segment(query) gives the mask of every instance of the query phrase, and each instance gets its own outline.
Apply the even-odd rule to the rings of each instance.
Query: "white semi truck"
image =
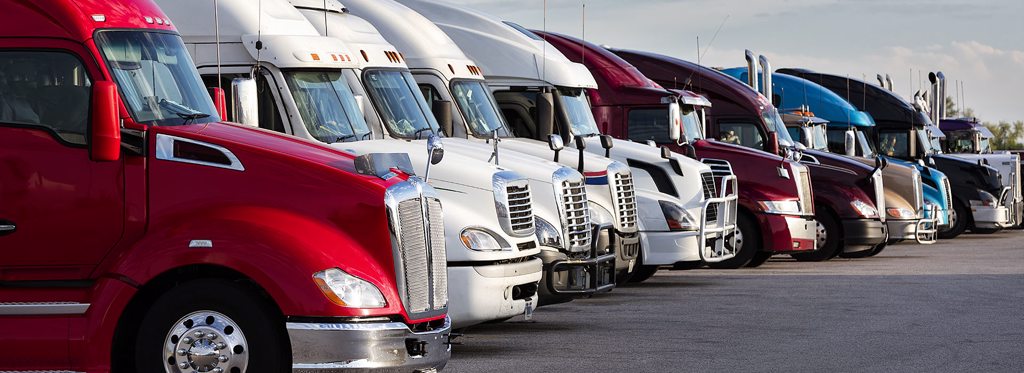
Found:
[[[570,61],[555,48],[517,26],[461,7],[421,0],[397,0],[435,23],[479,66],[474,70],[485,78],[507,120],[518,124],[508,126],[501,122],[500,133],[509,137],[513,131],[518,137],[504,139],[503,146],[523,152],[549,158],[555,155],[548,146],[538,140],[556,133],[576,148],[584,148],[588,155],[582,159],[586,167],[606,156],[619,165],[628,164],[634,177],[643,265],[649,271],[661,265],[677,265],[691,267],[702,262],[718,262],[735,256],[731,246],[726,244],[734,235],[736,214],[736,187],[731,187],[725,195],[711,182],[712,191],[705,191],[703,180],[713,178],[710,167],[693,159],[643,144],[613,139],[599,133],[584,90],[596,88],[595,80],[585,66]],[[704,221],[708,208],[723,212],[723,218],[711,223]],[[561,155],[560,162],[578,168],[579,157]],[[482,140],[486,137],[468,130],[455,134]],[[552,116],[545,118],[546,100],[551,100]],[[437,47],[440,37],[422,36]],[[439,61],[434,63],[433,70],[446,74]],[[402,21],[412,24],[412,15],[402,14]],[[726,183],[733,185],[735,178],[728,175]],[[416,32],[428,34],[417,25]],[[675,196],[661,192],[674,190]],[[684,227],[679,232],[670,227]]]
[[[634,257],[616,259],[616,255],[636,245],[635,232],[631,240],[609,238],[613,226],[602,224],[591,225],[589,232],[583,232],[583,227],[571,223],[583,212],[592,223],[594,218],[614,214],[635,220],[628,206],[617,206],[611,200],[611,191],[606,187],[598,188],[584,183],[589,209],[577,211],[560,206],[568,201],[563,198],[577,198],[562,190],[573,187],[561,180],[552,181],[552,173],[568,171],[558,164],[535,157],[509,152],[494,155],[495,148],[457,137],[445,140],[451,151],[484,161],[500,158],[502,166],[511,168],[538,184],[534,190],[557,189],[553,201],[545,206],[562,213],[564,237],[588,234],[590,247],[570,243],[567,237],[564,243],[552,241],[547,233],[559,231],[551,216],[538,215],[537,229],[542,232],[537,236],[543,249],[539,255],[544,262],[544,276],[539,292],[541,305],[571,300],[575,296],[588,296],[596,292],[611,290],[615,284],[615,272],[628,270]],[[354,73],[363,83],[373,107],[377,110],[389,136],[396,138],[409,138],[393,130],[387,115],[404,102],[416,101],[421,108],[420,112],[431,124],[432,132],[440,130],[414,79],[405,63],[406,57],[378,32],[376,28],[365,20],[348,12],[343,4],[336,1],[310,0],[290,0],[322,35],[339,39],[360,53]],[[392,90],[380,95],[376,76],[384,74],[403,77],[403,88]],[[620,175],[626,183],[631,183],[631,176],[627,170]],[[561,285],[567,282],[588,284],[569,288]],[[537,204],[549,201],[544,199],[534,199]],[[368,116],[370,122],[379,118]],[[550,195],[537,193],[534,197]],[[391,57],[384,59],[389,52]]]

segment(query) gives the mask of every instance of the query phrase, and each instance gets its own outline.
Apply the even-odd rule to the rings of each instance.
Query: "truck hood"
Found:
[[[498,160],[500,167],[510,168],[521,175],[532,180],[548,183],[552,183],[552,174],[557,170],[565,166],[543,158],[509,149],[507,149],[505,139],[499,142]],[[494,161],[490,159],[493,152],[493,145],[488,143],[460,138],[444,138],[444,145],[447,151],[493,164]]]
[[[445,153],[444,159],[438,164],[431,166],[430,183],[434,184],[441,181],[437,187],[444,187],[444,184],[480,189],[492,191],[493,174],[506,169],[451,151]],[[417,175],[424,176],[428,159],[425,140],[409,141],[405,140],[383,139],[331,144],[331,147],[359,155],[371,153],[407,153]]]
[[[734,144],[725,143],[712,139],[702,139],[699,140],[701,147],[705,148],[714,149],[714,151],[737,154],[744,154],[742,156],[760,158],[766,160],[773,160],[781,164],[783,162],[783,158],[777,155],[760,150]],[[705,158],[699,154],[698,154],[698,158]]]
[[[502,145],[506,148],[514,151],[548,160],[553,160],[554,152],[550,150],[548,144],[537,140],[522,138],[507,138],[502,140]],[[584,152],[584,174],[590,174],[601,173],[602,177],[607,171],[608,166],[613,160],[604,157],[595,155],[588,152]],[[559,164],[578,170],[579,151],[567,144],[565,148],[559,152]]]

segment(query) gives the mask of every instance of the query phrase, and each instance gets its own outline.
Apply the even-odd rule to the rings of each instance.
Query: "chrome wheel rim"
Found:
[[[948,226],[951,227],[948,229],[954,229],[954,227],[956,227],[958,220],[958,216],[955,209],[950,209],[949,212],[949,222]]]
[[[170,329],[165,338],[163,357],[165,362],[165,371],[169,373],[195,372],[230,373],[245,372],[248,361],[248,345],[243,333],[236,322],[223,314],[213,311],[204,310],[190,313],[177,321]]]
[[[742,230],[738,229],[735,229],[734,232],[735,243],[733,252],[738,254],[743,247],[744,242],[743,237]]]
[[[817,245],[816,249],[824,247],[824,246],[827,241],[828,233],[824,225],[819,221],[816,224],[816,239]]]

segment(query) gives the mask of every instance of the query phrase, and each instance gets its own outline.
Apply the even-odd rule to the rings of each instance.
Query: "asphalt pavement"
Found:
[[[777,256],[758,269],[662,271],[641,285],[618,288],[608,294],[538,309],[530,322],[518,317],[504,323],[486,324],[466,330],[456,346],[446,372],[952,372],[1024,372],[1024,231],[1009,231],[988,235],[968,235],[931,245],[895,245],[868,259],[837,259],[822,263],[801,263]]]

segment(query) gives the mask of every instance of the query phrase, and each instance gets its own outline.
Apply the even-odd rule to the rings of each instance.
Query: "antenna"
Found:
[[[850,97],[850,80],[849,75],[846,76],[847,90],[847,100],[849,103]],[[848,111],[847,114],[848,119],[847,123],[848,125],[853,122]]]
[[[543,58],[542,67],[542,80],[546,80],[546,60],[547,38],[546,22],[547,18],[547,0],[544,0],[543,3],[543,35],[544,45],[542,51],[542,60]]]
[[[719,33],[728,19],[732,16],[727,14],[718,27],[713,35],[711,42],[706,46],[703,53],[700,52],[699,47],[699,35],[698,38],[698,53],[697,57],[698,61],[698,71],[701,66],[699,62],[703,54],[706,54],[716,40]],[[694,71],[686,78],[686,82],[692,81],[691,80],[696,71]]]
[[[323,4],[324,26],[324,33],[325,37],[330,35],[328,29],[329,24],[328,21],[328,14],[327,3],[326,5],[327,0],[323,0]]]
[[[258,29],[257,40],[255,44],[255,47],[257,51],[256,64],[254,69],[251,74],[251,78],[255,79],[256,75],[261,69],[261,62],[260,53],[263,48],[262,39],[262,0],[258,0]]]
[[[586,4],[585,0],[581,1],[582,5],[582,26],[581,49],[581,63],[585,63],[585,58],[586,48],[585,41],[586,33],[585,35],[586,27]]]
[[[954,85],[955,93],[954,102],[956,109],[956,114],[957,116],[961,116],[961,110],[959,98],[960,98],[959,87],[960,89],[959,80],[954,80]]]
[[[214,7],[216,35],[216,48],[217,70],[217,88],[223,90],[221,82],[222,79],[221,74],[221,53],[220,38],[219,15],[219,0],[214,0]]]

